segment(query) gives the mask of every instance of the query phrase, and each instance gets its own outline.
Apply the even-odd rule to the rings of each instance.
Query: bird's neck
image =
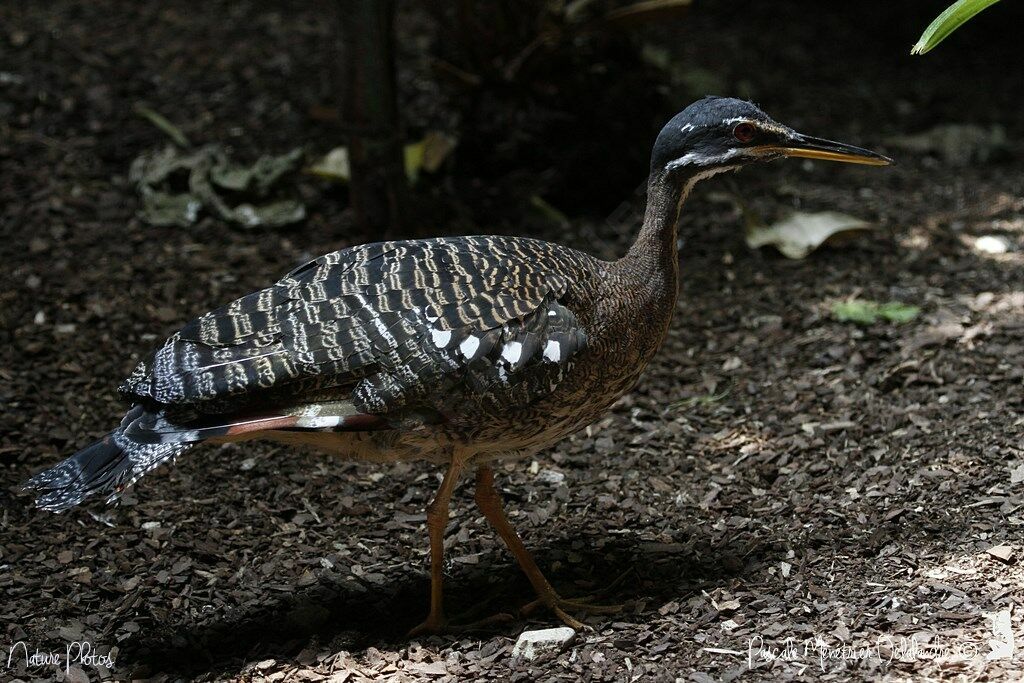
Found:
[[[666,174],[653,173],[648,181],[646,210],[642,228],[623,261],[664,272],[676,272],[678,267],[677,226],[680,210],[693,183],[669,179]]]
[[[652,175],[648,183],[647,204],[644,222],[639,234],[627,254],[612,265],[613,296],[607,297],[613,310],[610,316],[614,322],[609,325],[614,341],[627,357],[632,357],[629,374],[633,379],[659,348],[666,335],[676,304],[679,274],[678,253],[676,242],[676,225],[680,209],[688,187],[662,175]],[[629,295],[623,298],[622,289],[628,290]]]

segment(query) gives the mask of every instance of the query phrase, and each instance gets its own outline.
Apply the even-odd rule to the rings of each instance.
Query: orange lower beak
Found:
[[[782,144],[765,145],[756,149],[767,154],[779,154],[783,156],[814,159],[880,166],[889,165],[895,162],[890,158],[869,150],[833,141],[796,134]]]

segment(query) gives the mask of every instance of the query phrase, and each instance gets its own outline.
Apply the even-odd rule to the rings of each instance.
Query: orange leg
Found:
[[[482,466],[477,470],[476,479],[475,501],[487,520],[506,544],[531,583],[538,597],[537,601],[526,606],[523,611],[532,610],[536,603],[544,604],[567,625],[576,630],[584,629],[584,624],[566,613],[566,608],[598,613],[608,613],[622,611],[620,606],[593,606],[579,601],[567,600],[559,596],[543,574],[505,514],[500,494],[494,486],[493,472],[490,467]]]
[[[443,603],[443,559],[444,549],[443,544],[444,534],[449,518],[449,504],[451,495],[463,468],[463,461],[454,456],[436,494],[426,510],[427,524],[430,540],[431,562],[431,590],[430,611],[425,621],[410,631],[409,636],[442,632],[446,625]]]

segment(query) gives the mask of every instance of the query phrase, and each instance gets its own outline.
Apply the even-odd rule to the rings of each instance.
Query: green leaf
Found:
[[[190,146],[189,141],[182,131],[165,117],[154,110],[140,103],[136,103],[132,110],[138,115],[147,120],[163,132],[179,147],[186,148]]]
[[[214,166],[210,171],[210,180],[215,184],[221,188],[237,192],[244,192],[248,187],[253,175],[253,169],[249,167],[225,163],[225,164]]]
[[[541,216],[553,224],[564,227],[570,224],[568,217],[561,211],[555,207],[538,195],[532,195],[529,199],[529,203],[537,212]]]
[[[978,13],[999,0],[958,0],[939,15],[925,30],[911,51],[911,55],[923,55],[935,47],[954,31]]]
[[[140,215],[141,219],[154,226],[164,226],[187,227],[194,223],[202,206],[202,201],[194,195],[186,193],[180,194],[171,194],[152,190],[143,193],[143,200]]]
[[[232,162],[219,145],[210,145],[185,153],[170,146],[161,151],[145,153],[132,162],[130,177],[137,185],[143,200],[140,216],[145,222],[155,225],[188,227],[198,220],[201,211],[248,228],[264,226],[277,227],[299,222],[305,218],[305,207],[301,202],[290,199],[274,199],[260,202],[285,184],[285,176],[300,165],[304,153],[299,148],[278,156],[265,155],[249,166]],[[187,177],[187,191],[182,192],[180,187]],[[234,194],[224,196],[223,189]]]
[[[456,143],[455,139],[443,133],[436,131],[429,131],[420,142],[404,145],[404,157],[405,171],[410,182],[415,183],[418,179],[421,170],[430,173],[436,172],[455,147]]]
[[[878,313],[880,317],[890,322],[900,324],[912,321],[920,313],[920,308],[916,306],[904,304],[897,302],[889,302],[879,306]]]
[[[833,303],[831,307],[832,314],[839,322],[851,322],[863,325],[870,325],[882,320],[898,324],[909,322],[919,314],[920,308],[916,306],[895,302],[881,303],[868,300],[853,299]]]
[[[329,180],[341,183],[347,183],[351,177],[348,152],[346,147],[342,146],[331,150],[321,159],[307,169],[307,173]]]
[[[245,227],[278,227],[302,221],[306,215],[304,205],[294,200],[282,200],[262,205],[242,204],[234,208],[231,218],[237,223]]]
[[[678,400],[672,403],[667,407],[671,410],[689,408],[697,406],[707,406],[715,404],[728,396],[730,392],[728,388],[718,393],[709,393],[705,395],[701,395],[693,396]]]
[[[297,148],[286,153],[275,156],[263,155],[252,165],[251,169],[255,192],[260,196],[264,196],[286,175],[296,170],[301,164],[303,156],[303,149]]]
[[[693,0],[642,0],[638,2],[611,10],[606,14],[605,19],[608,23],[631,25],[638,25],[647,23],[662,22],[677,18],[692,5]]]

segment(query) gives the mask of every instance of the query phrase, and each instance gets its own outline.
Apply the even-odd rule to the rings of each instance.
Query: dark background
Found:
[[[382,236],[360,233],[349,216],[346,189],[305,176],[293,181],[310,214],[304,223],[281,229],[244,230],[207,216],[191,228],[156,228],[137,220],[138,194],[126,177],[131,160],[168,140],[132,109],[142,101],[180,127],[194,143],[222,142],[241,160],[301,147],[313,158],[342,143],[334,9],[330,3],[53,2],[0,6],[0,502],[0,655],[18,639],[47,652],[81,638],[117,652],[117,674],[162,672],[206,679],[254,679],[277,672],[319,681],[331,667],[375,674],[443,661],[449,676],[505,679],[709,676],[763,681],[810,676],[794,666],[745,672],[745,658],[707,652],[703,646],[744,651],[751,634],[859,643],[923,632],[946,642],[991,638],[987,614],[1010,608],[1020,630],[1022,570],[986,554],[996,544],[1020,548],[1021,415],[1024,247],[1024,70],[1020,53],[1021,2],[995,4],[923,58],[907,53],[944,2],[704,2],[677,19],[568,43],[534,66],[530,80],[465,89],[438,72],[436,59],[469,65],[442,12],[400,2],[397,33],[401,114],[410,142],[430,130],[448,131],[460,144],[440,171],[417,182],[410,206],[409,234],[508,233],[537,235],[614,259],[637,230],[650,143],[665,119],[708,90],[752,99],[780,121],[803,131],[892,153],[900,164],[885,170],[790,161],[704,184],[684,209],[683,290],[670,337],[637,391],[594,428],[557,446],[537,467],[565,475],[561,484],[517,464],[503,477],[516,523],[556,585],[569,595],[607,587],[607,601],[630,603],[622,617],[599,619],[569,653],[530,665],[509,655],[522,621],[468,638],[402,639],[426,610],[424,507],[434,487],[434,471],[420,464],[376,468],[258,443],[204,449],[146,479],[114,510],[95,503],[60,517],[34,511],[17,483],[110,429],[122,413],[113,389],[140,357],[195,315],[267,284],[307,257]],[[510,611],[529,597],[528,585],[460,493],[454,505],[449,597],[454,607]],[[743,245],[743,215],[729,192],[769,219],[788,209],[840,210],[877,223],[874,235],[796,262]],[[887,141],[949,123],[1002,126],[1010,142],[1003,157],[956,167],[935,154],[899,152]],[[997,676],[1022,662],[849,663],[828,673],[840,680],[959,674]],[[856,327],[831,319],[828,302],[853,297],[915,304],[923,313],[911,324]],[[682,80],[653,69],[639,57],[644,44],[666,50]],[[977,237],[996,234],[1008,240],[1010,252],[991,256],[973,248]],[[565,224],[530,208],[536,195],[567,216]],[[541,613],[528,628],[555,625]]]

